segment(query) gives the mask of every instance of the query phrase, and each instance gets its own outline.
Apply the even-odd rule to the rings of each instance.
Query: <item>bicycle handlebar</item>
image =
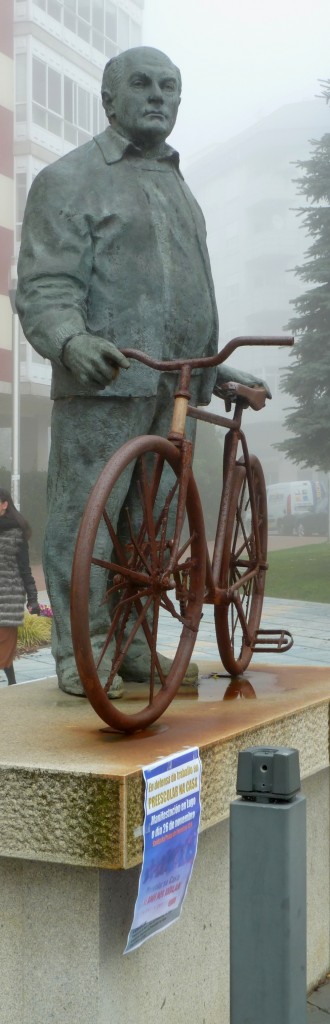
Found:
[[[237,348],[247,346],[284,346],[291,347],[294,343],[294,337],[274,336],[262,337],[242,336],[233,339],[225,345],[223,349],[215,356],[185,359],[171,360],[160,360],[152,359],[140,350],[126,348],[122,350],[123,354],[129,359],[134,359],[154,369],[164,371],[172,371],[179,370],[184,366],[188,366],[192,369],[214,367],[225,361]]]

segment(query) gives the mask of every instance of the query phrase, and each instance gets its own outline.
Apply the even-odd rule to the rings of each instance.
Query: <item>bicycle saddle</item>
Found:
[[[267,390],[263,387],[250,387],[231,380],[214,389],[214,393],[225,400],[225,403],[229,402],[229,408],[231,402],[239,397],[243,399],[245,407],[249,406],[256,411],[258,411],[265,406],[267,395]]]

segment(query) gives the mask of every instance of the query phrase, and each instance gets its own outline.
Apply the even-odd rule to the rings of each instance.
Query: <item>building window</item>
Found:
[[[27,176],[26,172],[16,172],[15,185],[16,219],[16,242],[19,243],[21,238],[21,230],[27,194]]]
[[[132,19],[130,21],[130,46],[133,47],[139,46],[141,43],[141,30],[140,25]]]
[[[33,123],[59,136],[62,134],[62,120],[61,77],[60,73],[48,66],[42,61],[37,58],[33,57],[32,66],[32,119]]]
[[[110,58],[115,55],[121,50],[138,45],[141,41],[141,26],[112,0],[33,0],[35,6],[42,10],[76,36]],[[139,1],[138,6],[143,8],[143,1]]]
[[[130,44],[129,31],[129,18],[127,14],[123,10],[119,9],[117,11],[118,26],[117,24],[117,35],[116,39],[121,50],[124,50],[128,48]]]
[[[94,110],[97,100],[97,96],[91,96],[89,92],[83,88],[66,76],[64,76],[64,137],[66,141],[76,145],[81,144],[89,139],[94,129]]]
[[[16,103],[15,105],[16,121],[18,123],[26,122],[27,116],[26,89],[27,76],[26,67],[26,53],[17,53],[15,61],[15,73]]]
[[[32,58],[32,118],[33,124],[61,138],[73,146],[82,144],[90,139],[92,135],[96,134],[104,129],[107,123],[103,109],[100,96],[85,88],[66,75],[49,66],[37,57]]]
[[[63,0],[33,0],[34,4],[39,8],[47,13],[51,17],[55,19],[56,21],[61,22],[62,18]]]
[[[20,156],[15,158],[14,165],[14,174],[15,190],[14,194],[15,220],[15,258],[17,258],[20,245],[22,224],[27,197],[31,184],[38,173],[46,166],[45,162],[41,161],[29,156]]]

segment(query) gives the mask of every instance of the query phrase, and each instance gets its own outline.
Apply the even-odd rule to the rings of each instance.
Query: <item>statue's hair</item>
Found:
[[[101,90],[103,105],[105,108],[105,102],[108,97],[114,97],[117,92],[119,84],[122,78],[126,60],[140,50],[149,51],[152,53],[156,53],[165,58],[176,74],[178,82],[179,92],[181,94],[182,85],[181,74],[179,68],[173,64],[167,56],[160,51],[150,47],[137,47],[125,51],[110,59],[105,66],[102,79]]]

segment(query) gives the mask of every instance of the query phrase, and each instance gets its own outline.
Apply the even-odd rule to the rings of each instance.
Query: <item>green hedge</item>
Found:
[[[32,535],[29,544],[31,562],[38,563],[41,561],[42,548],[46,519],[46,491],[47,471],[30,471],[21,474],[21,486],[20,490],[21,494],[20,507],[22,513],[29,523],[32,530]],[[0,466],[0,485],[10,491],[11,487],[11,478],[10,471]]]

